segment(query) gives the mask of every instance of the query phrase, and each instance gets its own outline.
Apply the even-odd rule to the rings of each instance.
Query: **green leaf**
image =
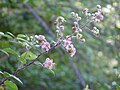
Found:
[[[12,33],[8,32],[7,33],[7,34],[13,37],[15,37]]]
[[[42,63],[38,62],[40,61],[35,61],[34,64],[43,66]]]
[[[1,39],[0,44],[1,49],[2,48],[6,48],[10,47],[10,45],[8,41],[2,41]]]
[[[2,73],[1,71],[0,73],[3,74],[4,78],[5,77],[9,76],[13,78],[22,84],[23,84],[21,80],[17,77],[7,72]]]
[[[23,34],[18,34],[17,37],[20,38],[25,38],[27,36]]]
[[[0,32],[0,35],[4,35],[4,33],[2,32]]]
[[[116,90],[120,90],[120,87],[117,83],[116,88]]]
[[[2,49],[5,51],[15,55],[18,57],[18,56],[17,52],[10,48],[4,48],[6,49]]]
[[[22,34],[18,34],[17,37],[18,38],[22,38],[28,40],[29,40],[29,37],[26,35]]]
[[[36,58],[37,56],[31,52],[29,51],[25,52],[20,56],[20,60],[24,65],[26,62],[26,60],[32,60]]]
[[[17,40],[25,42],[30,45],[32,46],[32,44],[28,41],[22,38],[17,38]]]
[[[55,77],[55,72],[53,70],[49,69],[52,73]]]
[[[13,75],[10,75],[10,76],[22,84],[23,84],[21,80],[17,77]]]
[[[8,56],[10,55],[5,51],[1,49],[0,50],[0,51],[4,53]]]
[[[4,71],[3,76],[6,77],[11,75],[9,73]]]
[[[2,36],[9,38],[13,38],[9,35],[5,34]]]
[[[3,74],[2,70],[1,72],[0,70],[0,74]]]
[[[5,81],[4,83],[6,86],[8,90],[18,90],[18,88],[16,84],[11,81],[7,81],[9,80]]]

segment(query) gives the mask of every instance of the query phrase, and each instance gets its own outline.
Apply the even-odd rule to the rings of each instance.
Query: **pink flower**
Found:
[[[70,37],[69,39],[67,35],[66,39],[63,40],[63,43],[64,47],[65,47],[71,44],[72,43],[72,39]]]
[[[72,57],[75,55],[76,51],[76,49],[72,43],[72,41],[71,37],[67,36],[66,39],[63,40],[63,45],[67,51],[70,55]]]
[[[46,58],[46,60],[43,64],[43,65],[45,68],[52,69],[55,65],[55,63],[53,63],[53,60],[49,58]]]
[[[62,30],[64,30],[64,26],[62,25],[58,27]]]
[[[70,55],[72,58],[75,54],[76,52],[76,48],[72,45],[74,44],[71,44],[67,46],[66,49],[67,51]]]
[[[40,47],[44,49],[48,52],[50,48],[50,43],[46,41],[42,41],[41,45],[42,46]]]
[[[41,43],[44,39],[45,41],[45,36],[41,35],[35,35],[35,36]]]
[[[96,19],[100,20],[100,21],[104,19],[104,17],[101,13],[97,12],[99,13],[96,13],[96,17],[95,15]]]

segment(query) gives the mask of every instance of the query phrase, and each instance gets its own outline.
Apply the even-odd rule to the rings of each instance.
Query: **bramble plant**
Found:
[[[56,40],[51,42],[51,43],[46,39],[44,35],[38,35],[28,36],[23,34],[19,34],[16,36],[15,37],[12,33],[8,32],[6,34],[2,32],[0,32],[0,38],[5,37],[6,37],[8,41],[23,46],[21,47],[25,47],[26,51],[25,50],[22,54],[18,54],[17,52],[10,48],[6,48],[0,49],[0,51],[4,53],[9,56],[8,52],[9,53],[13,53],[12,54],[16,55],[17,59],[19,60],[21,64],[14,73],[10,74],[10,73],[4,71],[0,71],[0,75],[1,73],[3,75],[3,79],[0,81],[0,85],[4,85],[11,90],[16,90],[18,89],[16,85],[11,81],[10,81],[7,79],[13,78],[17,80],[18,81],[23,84],[21,80],[17,77],[16,76],[18,73],[19,72],[31,65],[33,64],[40,65],[44,68],[46,68],[53,72],[54,73],[53,69],[55,65],[54,61],[48,57],[46,59],[43,63],[39,61],[39,58],[43,55],[49,52],[59,46],[60,47],[64,48],[65,50],[70,56],[71,57],[75,56],[76,52],[76,49],[73,43],[73,38],[74,38],[80,42],[84,42],[86,41],[83,34],[82,33],[86,28],[92,33],[96,36],[99,36],[100,33],[98,28],[97,27],[93,27],[93,29],[89,29],[88,24],[93,23],[98,23],[104,19],[104,16],[102,11],[102,7],[99,5],[97,5],[96,12],[90,12],[86,7],[82,12],[85,17],[86,17],[87,21],[84,25],[79,25],[79,21],[82,20],[82,16],[81,18],[77,13],[73,12],[71,12],[71,14],[73,21],[73,26],[71,27],[72,33],[68,35],[66,35],[64,34],[64,30],[66,30],[64,23],[66,23],[68,22],[65,18],[61,16],[57,17],[57,18],[54,24],[55,24],[56,28],[56,34],[57,38]],[[33,50],[40,53],[38,55],[31,51]]]

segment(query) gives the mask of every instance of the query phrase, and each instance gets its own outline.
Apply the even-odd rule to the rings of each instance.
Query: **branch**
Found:
[[[81,75],[73,61],[70,59],[69,60],[69,61],[74,71],[80,82],[80,86],[81,84],[82,88],[85,88],[86,85],[84,79],[83,81],[82,75]]]
[[[43,21],[41,17],[37,15],[37,14],[31,6],[27,4],[24,5],[31,13],[37,20],[45,29],[47,33],[51,35],[53,37],[55,37],[54,32],[53,34],[52,30],[50,30],[46,23]]]
[[[49,34],[53,37],[55,36],[54,33],[51,32],[51,31],[46,24],[37,14],[30,5],[26,4],[25,3],[26,8],[28,8],[31,12],[32,14],[37,20],[45,29],[48,33]],[[79,80],[82,87],[84,88],[85,87],[85,83],[79,71],[75,65],[71,60],[69,60],[72,67],[75,73]],[[87,22],[80,28],[82,29],[87,25],[85,24],[89,24],[91,22]],[[69,36],[70,37],[76,33],[74,33]],[[47,28],[46,29],[46,27],[47,27]]]
[[[18,72],[19,72],[28,67],[29,66],[31,66],[34,62],[38,60],[38,58],[45,54],[45,53],[49,53],[46,51],[40,54],[33,60],[29,63],[24,65],[23,67],[17,69],[12,75],[16,76]],[[7,76],[9,77],[2,78],[4,79],[0,81],[0,85],[5,84],[3,83],[11,77],[12,76]],[[57,44],[55,45],[48,50],[50,51],[56,47],[60,44],[61,44],[61,42],[57,42],[59,43],[55,43]]]

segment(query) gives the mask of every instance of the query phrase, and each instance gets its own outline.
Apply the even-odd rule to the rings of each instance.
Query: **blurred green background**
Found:
[[[99,4],[103,7],[104,15],[104,19],[101,23],[97,24],[90,24],[89,26],[91,30],[94,25],[100,29],[100,37],[96,37],[90,33],[83,30],[84,38],[85,36],[86,42],[84,43],[74,41],[74,44],[77,49],[77,54],[73,58],[69,58],[69,55],[64,52],[66,51],[59,49],[55,50],[43,56],[40,60],[44,61],[46,57],[52,58],[56,64],[54,71],[55,72],[55,76],[48,70],[43,68],[40,66],[33,65],[20,72],[17,76],[23,81],[24,85],[22,85],[16,82],[20,90],[82,90],[85,86],[80,84],[83,82],[83,84],[88,85],[91,90],[115,90],[115,86],[111,83],[115,82],[120,85],[120,1],[118,0],[0,0],[0,32],[10,32],[15,35],[20,34],[25,34],[30,35],[41,34],[45,35],[48,41],[55,40],[55,37],[52,37],[56,29],[54,25],[54,22],[57,16],[62,16],[67,19],[70,19],[71,17],[70,13],[73,11],[78,13],[82,18],[79,25],[84,25],[86,19],[82,13],[81,13],[84,8],[88,8],[90,11],[94,12],[97,4]],[[8,57],[4,56],[6,55],[0,52],[0,71],[7,71],[11,73],[15,71],[18,66],[18,62],[13,54]],[[71,24],[65,24],[65,34],[71,33]],[[18,51],[21,47],[9,44],[11,48]],[[2,45],[3,40],[0,40],[0,49],[8,46],[8,43]],[[35,15],[38,15],[42,21],[40,22]],[[44,27],[43,22],[47,25]],[[50,34],[48,31],[46,30],[50,30]]]

